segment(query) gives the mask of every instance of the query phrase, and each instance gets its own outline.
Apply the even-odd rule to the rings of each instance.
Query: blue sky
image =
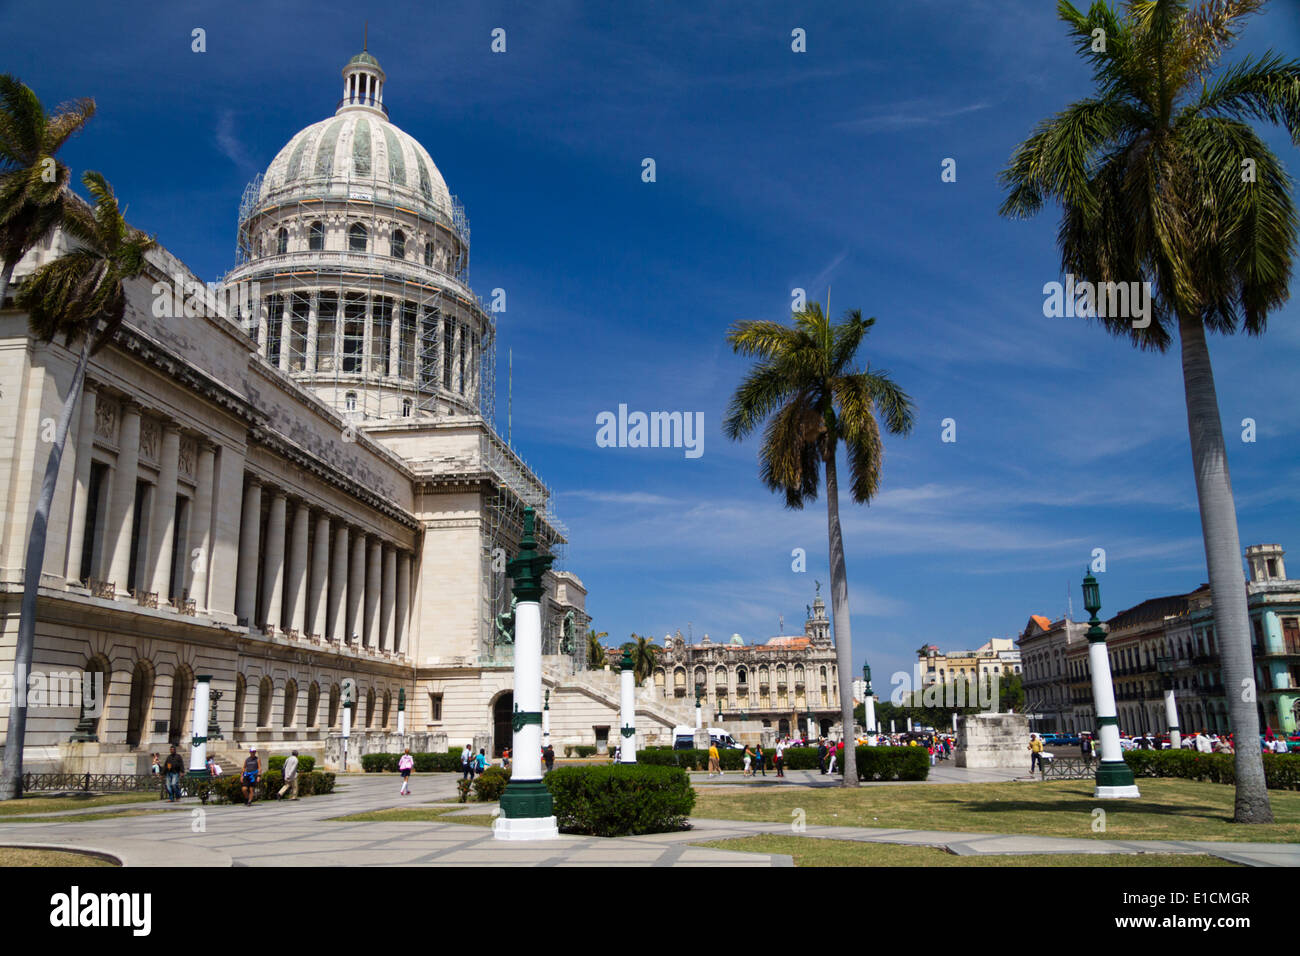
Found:
[[[1094,547],[1106,548],[1105,614],[1206,580],[1177,354],[1141,354],[1079,319],[1044,319],[1042,285],[1059,278],[1055,209],[1028,223],[1000,219],[997,172],[1038,120],[1089,92],[1088,80],[1047,0],[915,0],[900,4],[548,3],[539,11],[513,4],[219,3],[67,5],[0,2],[0,69],[18,74],[49,104],[88,94],[100,112],[63,155],[76,172],[99,168],[115,186],[133,220],[210,281],[233,265],[236,210],[244,186],[297,130],[333,112],[343,63],[359,49],[363,22],[386,73],[391,120],[424,142],[472,221],[471,283],[481,296],[503,287],[509,307],[499,318],[499,417],[504,431],[506,349],[514,351],[513,443],[556,491],[555,508],[573,532],[566,564],[587,583],[595,626],[615,638],[677,631],[758,639],[799,628],[816,579],[827,582],[825,500],[793,513],[757,482],[756,440],[733,444],[720,435],[721,413],[746,366],[722,341],[733,320],[788,317],[792,288],[878,318],[861,358],[888,371],[916,400],[918,427],[910,438],[888,440],[882,494],[866,508],[842,501],[857,665],[868,655],[878,676],[906,666],[922,642],[956,650],[1019,631],[1030,613],[1060,616]],[[1211,339],[1243,544],[1274,541],[1299,553],[1300,305],[1276,312],[1265,339]],[[704,456],[688,460],[681,449],[597,448],[596,416],[623,403],[632,410],[704,412]],[[1249,26],[1233,57],[1270,46],[1291,56],[1300,52],[1300,6],[1281,0]],[[1266,139],[1294,175],[1298,153],[1283,133],[1268,130]],[[1257,442],[1239,441],[1243,417],[1258,421]],[[490,31],[506,29],[507,53],[490,52]],[[193,28],[207,30],[207,53],[190,52]],[[792,572],[792,548],[807,550],[807,573]],[[657,182],[641,182],[642,158],[655,158]],[[792,29],[806,30],[807,53],[791,52]],[[957,182],[941,183],[941,162],[957,160]],[[940,422],[956,419],[957,442],[942,443]]]

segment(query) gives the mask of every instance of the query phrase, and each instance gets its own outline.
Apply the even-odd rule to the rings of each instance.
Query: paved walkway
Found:
[[[290,802],[264,802],[251,806],[201,806],[187,801],[180,809],[161,803],[125,804],[114,818],[78,822],[75,813],[46,816],[39,822],[7,822],[0,818],[0,845],[68,848],[108,853],[133,866],[423,865],[460,866],[792,866],[790,856],[719,850],[689,844],[764,834],[791,835],[790,824],[694,819],[692,831],[613,839],[561,835],[559,840],[531,843],[496,842],[486,827],[447,822],[336,822],[331,817],[396,807],[450,806],[456,800],[455,774],[417,776],[413,796],[400,797],[395,776],[340,776],[336,794]],[[944,847],[959,855],[1079,853],[1205,853],[1252,866],[1300,866],[1300,845],[1185,841],[1121,841],[953,832],[818,826],[808,825],[801,837]],[[491,813],[494,807],[456,804],[450,813],[458,816]],[[106,813],[108,808],[93,808],[88,813]],[[814,771],[810,783],[822,785]],[[144,810],[140,816],[119,815]]]

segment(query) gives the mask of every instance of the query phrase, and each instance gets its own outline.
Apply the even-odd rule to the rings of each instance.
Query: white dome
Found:
[[[390,189],[397,193],[408,193],[410,201],[425,201],[450,221],[453,207],[446,183],[427,151],[416,139],[371,110],[349,110],[309,126],[295,135],[279,152],[264,174],[258,199],[263,202],[273,197],[281,202],[291,197],[286,193],[301,193],[304,197],[317,195],[328,187],[344,187]]]

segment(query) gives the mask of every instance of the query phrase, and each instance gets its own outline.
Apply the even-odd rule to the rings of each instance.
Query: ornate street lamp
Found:
[[[630,652],[630,648],[625,647],[620,662],[621,698],[621,709],[620,732],[622,740],[619,750],[621,764],[636,764],[635,694],[635,664]]]
[[[1084,604],[1091,616],[1087,633],[1092,679],[1093,698],[1100,741],[1101,760],[1096,774],[1095,798],[1135,798],[1140,796],[1134,777],[1123,757],[1119,742],[1118,722],[1105,633],[1097,614],[1101,607],[1099,583],[1089,572],[1083,580]]]
[[[1175,661],[1173,657],[1167,656],[1157,656],[1157,668],[1161,675],[1162,688],[1171,749],[1178,750],[1181,746],[1181,737],[1178,714],[1175,699],[1174,679]]]

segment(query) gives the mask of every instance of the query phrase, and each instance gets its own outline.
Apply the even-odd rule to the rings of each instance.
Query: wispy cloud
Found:
[[[945,107],[932,100],[914,99],[879,109],[857,118],[843,121],[833,124],[836,128],[846,129],[866,133],[873,133],[939,125],[954,118],[990,108],[992,104],[986,101],[980,101],[957,107]]]
[[[218,119],[214,135],[219,149],[236,167],[245,172],[255,171],[261,165],[252,158],[250,150],[238,136],[235,129],[235,113],[231,110],[224,110]]]

